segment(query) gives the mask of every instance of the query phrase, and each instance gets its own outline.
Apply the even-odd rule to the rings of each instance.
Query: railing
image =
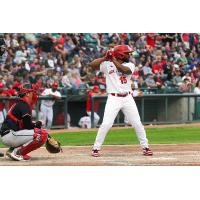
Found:
[[[200,122],[200,115],[198,119],[197,117],[197,106],[198,98],[200,98],[200,95],[196,94],[186,93],[182,93],[184,94],[145,94],[141,97],[137,97],[135,98],[136,102],[141,102],[141,108],[139,111],[141,117],[141,121],[145,124],[160,124],[177,123],[196,122]],[[160,101],[164,100],[164,103],[161,105],[159,105],[159,110],[157,110],[157,112],[162,111],[162,116],[158,112],[158,114],[162,120],[158,120],[158,119],[149,121],[145,119],[145,103],[151,101],[153,101],[152,100],[156,102],[155,100],[159,100]],[[107,98],[107,95],[99,96],[93,96],[91,99],[92,104],[91,113],[91,117],[92,127],[94,127],[94,101],[98,99],[103,99]],[[177,107],[175,106],[179,106],[181,110],[180,109],[180,113],[177,113],[176,110],[171,110],[172,109]],[[118,115],[116,124],[114,125],[124,125],[124,123],[120,123],[119,121],[119,117]],[[187,100],[188,101],[177,102],[175,101],[182,98],[186,98]],[[191,106],[191,98],[194,100]],[[177,119],[179,114],[180,114],[180,120]],[[170,115],[169,114],[169,106],[171,107],[170,110]],[[194,108],[192,112],[191,107],[195,107]],[[156,106],[155,104],[155,109],[157,109]],[[173,99],[175,99],[173,104]]]
[[[180,123],[185,123],[200,122],[200,95],[188,93],[182,94],[145,94],[141,97],[136,97],[135,100],[140,114],[141,120],[144,124],[157,124]],[[74,95],[69,95],[65,96],[62,96],[61,99],[56,101],[56,108],[60,113],[64,114],[64,120],[63,124],[59,125],[54,124],[53,128],[68,128],[67,119],[67,114],[70,110],[70,115],[74,115],[71,117],[77,120],[80,119],[85,111],[85,107],[86,95],[77,95],[75,100]],[[100,95],[98,96],[92,96],[91,99],[92,106],[91,109],[91,119],[92,127],[94,127],[94,102],[98,99],[102,101],[104,107],[107,95]],[[40,96],[37,104],[35,108],[36,112],[36,119],[38,119],[39,107],[41,100],[49,100],[53,98],[49,97]],[[115,125],[124,125],[123,117],[120,112],[115,121]],[[7,103],[11,100],[15,100],[19,98],[15,97],[0,97],[0,102],[3,101]],[[82,109],[82,113],[78,111],[81,110],[74,105],[81,102]],[[100,112],[101,116],[101,121],[103,117],[104,108],[101,108]],[[68,107],[70,103],[73,103],[72,106]],[[73,125],[77,126],[77,122]],[[54,117],[57,118],[56,114]]]

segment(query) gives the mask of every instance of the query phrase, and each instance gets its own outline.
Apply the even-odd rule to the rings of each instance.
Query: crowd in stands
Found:
[[[134,51],[131,57],[132,62],[135,64],[135,71],[132,76],[133,85],[133,89],[147,90],[153,93],[193,92],[194,88],[200,77],[200,34],[194,33],[73,33],[6,33],[0,35],[0,37],[3,37],[8,51],[0,58],[0,87],[2,87],[7,91],[6,95],[16,95],[16,91],[20,84],[25,82],[36,83],[40,86],[41,90],[50,87],[55,79],[59,84],[59,88],[62,94],[84,94],[86,90],[96,85],[103,91],[105,91],[105,78],[103,74],[99,72],[95,74],[90,74],[86,64],[95,58],[103,56],[107,50],[112,48],[116,45],[121,44],[128,44]]]

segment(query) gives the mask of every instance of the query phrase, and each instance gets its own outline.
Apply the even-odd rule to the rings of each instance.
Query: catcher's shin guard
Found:
[[[48,134],[45,130],[41,129],[39,129],[35,128],[34,131],[35,133],[33,137],[33,140],[28,143],[24,145],[20,148],[18,149],[18,153],[23,156],[39,148],[46,142],[48,135]]]

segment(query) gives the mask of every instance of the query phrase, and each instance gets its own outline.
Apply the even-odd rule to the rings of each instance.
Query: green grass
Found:
[[[200,128],[198,127],[181,127],[173,128],[175,127],[171,128],[152,128],[146,129],[147,133],[147,136],[150,144],[174,144],[195,143],[200,143]],[[94,142],[96,136],[96,132],[87,130],[89,131],[85,132],[75,132],[61,133],[57,133],[53,134],[53,138],[54,137],[59,141],[60,141],[63,146],[77,146],[92,145]],[[120,145],[127,144],[138,144],[138,141],[134,130],[130,128],[131,129],[126,129],[110,130],[105,140],[104,144],[116,144]],[[0,147],[3,147],[2,143],[0,143]]]

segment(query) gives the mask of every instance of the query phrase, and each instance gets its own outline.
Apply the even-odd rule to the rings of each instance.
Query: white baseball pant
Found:
[[[52,125],[53,117],[53,107],[51,106],[47,106],[43,104],[41,104],[41,111],[43,114],[43,119],[44,125],[48,128],[46,129],[50,129]]]
[[[125,96],[127,97],[121,97],[113,96],[109,93],[105,108],[104,114],[103,121],[98,131],[95,142],[93,148],[94,149],[100,150],[102,145],[109,130],[112,126],[117,115],[120,110],[122,110],[122,111],[128,120],[129,122],[135,130],[139,141],[142,148],[148,147],[148,140],[146,136],[146,133],[143,125],[141,122],[137,107],[135,102],[132,96],[130,95]]]

